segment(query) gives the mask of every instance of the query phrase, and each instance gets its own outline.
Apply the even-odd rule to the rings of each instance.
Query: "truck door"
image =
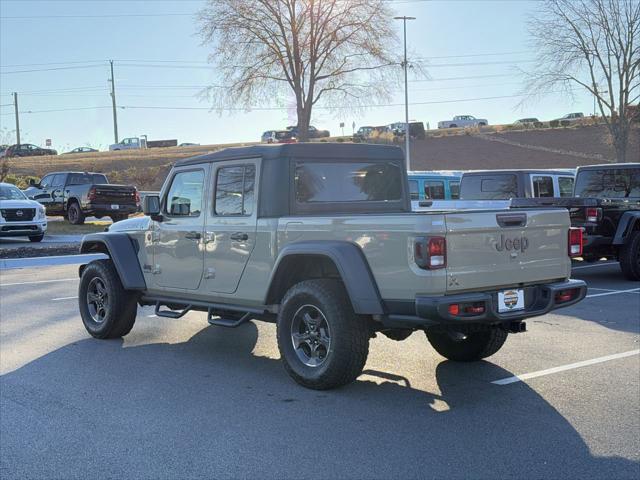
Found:
[[[205,189],[209,165],[199,165],[194,167],[175,170],[162,202],[163,208],[163,221],[154,223],[154,272],[157,286],[173,290],[196,290],[201,282],[203,267],[203,237],[206,203]]]
[[[204,282],[202,289],[209,292],[228,293],[235,293],[256,241],[258,184],[260,159],[244,159],[215,164],[212,174],[213,191],[211,196],[213,201],[212,207],[208,209],[205,236]]]

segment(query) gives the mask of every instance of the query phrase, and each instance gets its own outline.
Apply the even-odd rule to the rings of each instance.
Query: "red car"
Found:
[[[20,144],[18,145],[13,145],[7,148],[5,152],[4,156],[9,157],[17,157],[38,156],[53,155],[57,155],[57,151],[52,149],[42,148],[35,145],[29,144]]]

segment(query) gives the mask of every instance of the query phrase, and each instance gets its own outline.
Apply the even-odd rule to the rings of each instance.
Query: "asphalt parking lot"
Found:
[[[235,330],[209,326],[203,313],[191,313],[179,321],[154,317],[150,308],[140,309],[135,328],[124,340],[98,341],[87,336],[77,311],[77,265],[0,270],[0,478],[8,478],[344,478],[517,478],[636,479],[640,477],[640,283],[624,281],[615,263],[577,265],[573,276],[589,282],[589,297],[578,305],[528,321],[528,334],[511,335],[503,349],[487,361],[461,365],[443,359],[429,345],[420,331],[401,343],[380,336],[373,340],[365,372],[356,383],[339,390],[323,392],[306,390],[292,382],[280,364],[273,325],[253,321]]]

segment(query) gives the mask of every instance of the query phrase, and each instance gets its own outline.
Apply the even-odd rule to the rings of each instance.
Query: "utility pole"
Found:
[[[110,60],[111,80],[110,78],[111,86],[112,107],[113,113],[114,135],[115,142],[113,143],[118,143],[118,135],[117,114],[116,99],[115,88],[115,84],[113,64],[113,60]]]
[[[15,115],[16,133],[16,141],[17,145],[21,145],[20,134],[19,120],[18,105],[18,94],[17,92],[13,92],[14,102]]]
[[[404,59],[403,63],[405,86],[405,145],[406,167],[408,172],[410,169],[410,132],[409,117],[408,94],[408,73],[407,50],[407,35],[406,26],[407,20],[415,20],[415,17],[402,16],[400,17],[394,17],[394,19],[403,21],[404,51]]]

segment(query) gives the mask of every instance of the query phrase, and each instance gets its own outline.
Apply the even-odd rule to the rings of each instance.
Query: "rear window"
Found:
[[[537,198],[540,197],[554,197],[553,184],[553,180],[551,176],[533,176],[532,180],[533,188],[533,196]]]
[[[443,181],[425,181],[424,187],[425,193],[425,198],[429,199],[438,200],[445,198],[445,190]]]
[[[573,197],[574,178],[570,177],[559,177],[558,180],[559,189],[560,197]]]
[[[295,166],[295,199],[298,204],[357,202],[396,202],[402,200],[402,185],[404,180],[399,163],[390,161],[363,162],[347,161],[333,162],[298,162]]]
[[[102,174],[92,174],[74,173],[69,175],[69,179],[67,184],[71,185],[94,184],[107,184],[108,182],[106,176]]]
[[[640,197],[640,169],[606,169],[601,170],[588,170],[579,172],[576,179],[575,192],[575,196],[586,198],[590,197],[599,198],[636,198]]]
[[[480,200],[503,199],[508,199],[517,197],[517,179],[515,174],[497,174],[495,175],[467,175],[462,177],[461,185],[460,198],[466,200]]]
[[[456,181],[451,181],[449,184],[451,199],[455,200],[460,198],[460,182]]]

